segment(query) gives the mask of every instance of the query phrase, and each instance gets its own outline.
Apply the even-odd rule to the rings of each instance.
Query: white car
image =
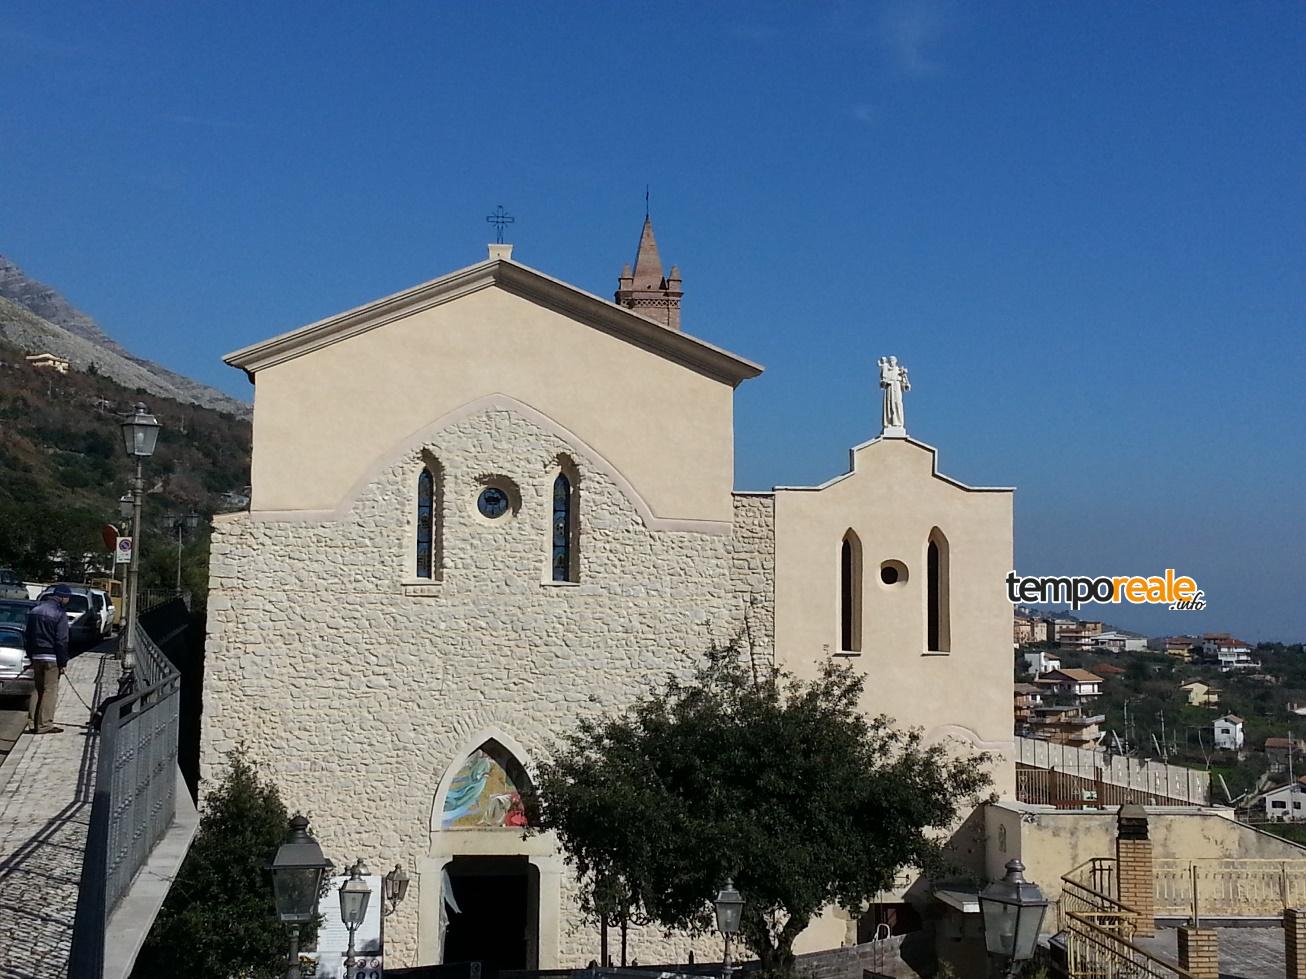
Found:
[[[27,665],[24,648],[24,631],[21,627],[0,623],[0,680],[11,679],[20,675]]]
[[[104,590],[97,588],[88,588],[88,592],[92,595],[94,605],[98,612],[102,637],[107,637],[111,635],[115,618],[115,611],[111,596]]]

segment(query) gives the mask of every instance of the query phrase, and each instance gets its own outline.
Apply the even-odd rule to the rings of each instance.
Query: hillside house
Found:
[[[1160,637],[1147,640],[1146,645],[1149,650],[1160,652],[1184,662],[1191,662],[1201,651],[1201,641],[1194,636],[1180,636]]]
[[[1102,677],[1083,669],[1068,668],[1053,670],[1036,678],[1035,683],[1045,691],[1045,695],[1076,704],[1083,704],[1101,695]]]
[[[1033,652],[1027,652],[1023,654],[1027,674],[1032,677],[1037,677],[1041,674],[1060,669],[1061,663],[1059,657],[1046,651],[1041,650]]]
[[[1298,765],[1303,754],[1303,740],[1296,738],[1291,738],[1270,737],[1264,743],[1264,748],[1270,772],[1281,772],[1287,770],[1290,751],[1294,766]]]
[[[1268,790],[1254,800],[1253,809],[1263,805],[1266,819],[1274,821],[1298,821],[1306,818],[1306,776],[1302,776],[1290,783]]]
[[[1105,715],[1087,715],[1080,706],[1046,706],[1033,707],[1029,725],[1029,737],[1077,747],[1095,746],[1101,741],[1102,733],[1099,725],[1105,720]]]
[[[1206,707],[1218,707],[1220,692],[1219,688],[1210,685],[1201,680],[1194,679],[1180,684],[1180,689],[1186,696],[1191,706]]]
[[[1146,637],[1133,633],[1116,630],[1102,632],[1091,637],[1091,646],[1096,649],[1111,650],[1117,652],[1141,652],[1147,648],[1147,641]]]
[[[1242,718],[1232,714],[1228,714],[1215,720],[1213,724],[1214,732],[1214,745],[1218,749],[1239,751],[1244,745],[1244,722]]]

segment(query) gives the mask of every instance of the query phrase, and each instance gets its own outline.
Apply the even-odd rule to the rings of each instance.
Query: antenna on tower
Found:
[[[649,185],[646,184],[645,200],[646,206],[646,219],[650,217],[650,194]]]

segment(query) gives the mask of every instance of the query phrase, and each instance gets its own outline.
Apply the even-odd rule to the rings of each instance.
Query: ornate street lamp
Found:
[[[395,912],[398,904],[404,900],[410,881],[409,877],[399,863],[392,870],[383,877],[383,899],[389,906],[388,910],[383,909],[383,915],[387,916]]]
[[[365,919],[371,894],[370,886],[362,877],[367,873],[360,859],[350,870],[350,877],[339,889],[341,919],[348,930],[349,936],[348,948],[345,963],[346,970],[352,970],[356,964],[355,949],[355,932]]]
[[[1005,962],[1006,975],[1013,975],[1020,964],[1032,958],[1048,903],[1038,885],[1024,880],[1024,865],[1019,859],[1013,859],[1006,864],[1006,876],[1000,881],[991,882],[979,894],[987,950],[994,958]]]
[[[193,510],[186,514],[176,516],[172,518],[173,524],[177,537],[176,581],[175,590],[177,595],[181,595],[183,534],[188,531],[192,531],[199,525],[200,515]]]
[[[731,938],[739,932],[744,901],[739,891],[735,889],[732,880],[728,880],[725,887],[718,893],[715,902],[715,910],[718,929],[724,937],[724,948],[722,969],[725,979],[729,979],[732,968],[730,957]]]
[[[290,821],[290,830],[286,840],[279,848],[270,867],[273,879],[274,901],[278,917],[289,929],[291,934],[289,960],[286,979],[302,979],[299,964],[299,940],[301,927],[316,920],[323,877],[333,864],[324,856],[319,845],[308,833],[308,819],[297,813]]]
[[[123,634],[121,655],[123,676],[119,686],[127,690],[132,686],[136,657],[136,640],[135,631],[138,618],[138,592],[139,558],[141,547],[141,519],[144,491],[143,462],[154,453],[159,434],[160,424],[143,403],[137,403],[132,414],[121,423],[126,452],[135,462],[135,472],[132,487],[132,551],[127,574],[125,630]]]

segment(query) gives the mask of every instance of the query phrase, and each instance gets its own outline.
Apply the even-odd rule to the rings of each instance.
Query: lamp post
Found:
[[[182,557],[183,535],[185,531],[193,531],[198,525],[201,516],[193,510],[186,514],[172,517],[177,539],[176,583],[175,590],[177,595],[181,595]]]
[[[308,833],[308,819],[297,813],[289,822],[290,830],[285,842],[279,847],[270,869],[272,874],[275,906],[279,918],[290,930],[290,952],[286,979],[302,979],[299,964],[299,940],[301,927],[316,919],[323,876],[333,865],[324,856],[319,845]]]
[[[345,965],[346,970],[352,970],[356,964],[355,949],[355,932],[365,919],[371,894],[370,886],[362,878],[367,873],[360,859],[350,870],[350,876],[339,890],[341,919],[348,930],[349,939]]]
[[[724,938],[724,947],[722,968],[724,979],[729,979],[732,968],[730,956],[731,938],[739,932],[744,902],[741,893],[734,888],[733,881],[728,879],[726,885],[718,894],[715,901],[715,909],[718,928]]]
[[[128,569],[126,594],[127,610],[121,655],[124,687],[130,687],[135,666],[136,636],[135,629],[138,618],[138,586],[141,525],[144,490],[143,465],[145,459],[153,455],[157,443],[160,425],[143,403],[137,403],[132,414],[122,422],[121,426],[127,455],[135,460],[135,472],[132,487],[132,551]]]
[[[1048,903],[1037,884],[1026,881],[1023,876],[1024,866],[1020,860],[1014,859],[1006,863],[1006,874],[1002,880],[989,883],[979,895],[987,950],[1002,970],[1002,976],[1013,976],[1020,964],[1032,958]]]
[[[395,913],[398,904],[404,900],[409,884],[410,878],[399,863],[393,869],[383,877],[383,897],[390,909],[382,909],[383,917]]]

